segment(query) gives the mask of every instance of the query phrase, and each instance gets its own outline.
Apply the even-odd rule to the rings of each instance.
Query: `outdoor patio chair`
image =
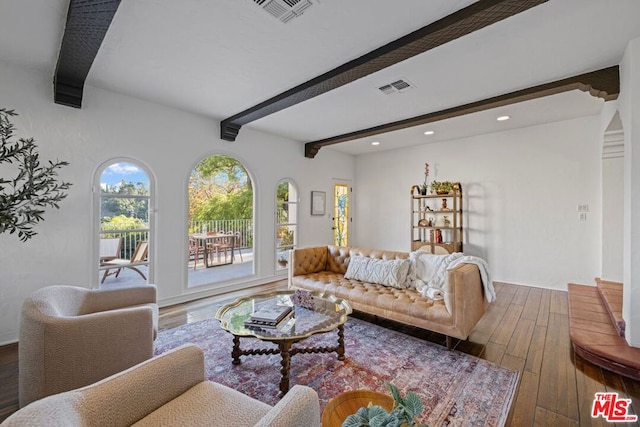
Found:
[[[208,258],[208,262],[213,262],[216,254],[217,254],[220,247],[220,242],[217,238],[216,240],[207,241],[206,245],[207,249]],[[212,232],[206,232],[207,236],[216,236],[220,234],[224,234],[224,232],[210,231]]]
[[[242,262],[243,262],[242,253],[241,246],[242,248],[242,234],[239,232],[235,232],[234,249],[236,249],[236,251],[234,251],[234,256],[235,258],[235,253],[238,252],[240,256]]]
[[[220,244],[218,250],[218,260],[220,263],[220,252],[224,252],[224,258],[226,264],[227,262],[228,250],[232,251],[235,246],[235,234],[232,230],[226,233],[224,238],[220,240]],[[233,263],[233,258],[232,261]]]
[[[209,262],[215,262],[214,258],[217,257],[218,263],[221,263],[221,256],[224,252],[224,262],[227,263],[228,257],[228,250],[233,249],[233,244],[234,236],[233,232],[224,233],[226,232],[221,231],[217,233],[213,233],[218,237],[212,242],[208,243]]]
[[[198,240],[193,238],[189,238],[189,245],[188,250],[189,262],[193,256],[194,266],[194,270],[196,269],[198,260],[202,257],[204,257],[204,247],[199,244]]]
[[[121,236],[120,238],[100,238],[100,247],[99,251],[100,257],[100,262],[103,263],[118,258],[120,255],[122,240]]]
[[[147,279],[143,272],[136,267],[149,264],[146,260],[148,253],[148,242],[145,241],[138,242],[131,258],[132,259],[125,259],[117,258],[107,262],[103,263],[103,266],[112,266],[116,270],[112,273],[108,267],[105,271],[101,283],[103,283],[108,276],[113,275],[117,278],[120,272],[125,267],[137,272],[145,281]]]

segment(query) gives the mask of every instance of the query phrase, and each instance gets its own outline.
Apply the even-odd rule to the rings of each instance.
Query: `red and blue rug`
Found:
[[[322,409],[331,398],[344,391],[362,389],[368,389],[388,393],[385,381],[391,382],[403,391],[412,390],[422,398],[425,408],[420,420],[430,426],[500,426],[505,424],[518,382],[518,373],[481,359],[456,351],[448,351],[442,346],[351,317],[345,326],[346,360],[338,361],[335,353],[313,354],[298,354],[292,357],[290,383],[310,386],[318,392]],[[215,319],[209,319],[161,332],[156,341],[156,356],[186,343],[195,343],[204,350],[207,377],[271,405],[279,401],[280,355],[242,356],[242,364],[236,365],[231,364],[232,335],[222,330]],[[335,345],[338,335],[334,332],[314,336],[295,345]],[[266,348],[274,345],[249,338],[241,340],[241,348]]]

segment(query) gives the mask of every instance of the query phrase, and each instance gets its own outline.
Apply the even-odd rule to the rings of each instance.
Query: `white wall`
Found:
[[[461,181],[465,208],[464,252],[485,258],[489,263],[493,280],[564,290],[568,282],[592,284],[600,269],[601,227],[601,172],[602,138],[599,115],[550,124],[360,156],[356,159],[357,200],[355,220],[359,246],[410,251],[410,187],[423,181],[424,162],[431,164],[430,180]],[[579,221],[577,204],[589,204],[587,221]]]
[[[623,282],[623,236],[624,178],[623,173],[624,163],[623,152],[624,148],[623,141],[617,141],[623,136],[619,131],[613,135],[607,135],[604,140],[611,144],[616,144],[617,148],[611,148],[616,152],[603,153],[602,168],[602,198],[603,202],[602,209],[602,266],[601,279],[618,282]],[[612,138],[617,142],[611,142]]]
[[[220,284],[208,288],[186,289],[186,232],[187,204],[186,187],[189,174],[197,162],[208,155],[218,153],[232,155],[244,163],[254,180],[256,191],[256,276],[231,285],[243,286],[265,282],[275,277],[275,188],[279,180],[287,176],[298,184],[300,203],[298,244],[302,246],[331,242],[331,213],[321,217],[310,217],[310,190],[322,190],[331,195],[332,175],[353,179],[354,157],[323,149],[314,160],[304,158],[302,143],[242,128],[236,143],[219,140],[219,123],[211,119],[91,87],[85,88],[82,110],[53,104],[51,73],[18,68],[0,62],[0,106],[13,109],[21,115],[14,120],[17,136],[34,137],[43,159],[59,158],[71,163],[59,173],[62,179],[74,183],[67,199],[62,202],[60,210],[49,210],[45,215],[45,221],[37,227],[38,236],[23,244],[14,235],[0,234],[0,344],[17,340],[20,305],[30,293],[46,285],[63,284],[89,287],[96,282],[94,219],[91,188],[93,175],[99,166],[111,158],[128,157],[139,161],[151,170],[156,180],[156,209],[153,278],[159,289],[159,300],[164,304],[186,300],[197,295],[212,294],[229,287]]]
[[[640,82],[640,37],[629,43],[620,66],[620,73],[621,93],[619,99],[619,110],[624,132],[624,245],[623,268],[623,318],[626,324],[626,339],[629,344],[636,347],[640,347]]]

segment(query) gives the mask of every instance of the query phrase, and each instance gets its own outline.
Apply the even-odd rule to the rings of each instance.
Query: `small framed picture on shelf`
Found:
[[[325,215],[326,211],[326,192],[322,191],[311,191],[311,215]]]

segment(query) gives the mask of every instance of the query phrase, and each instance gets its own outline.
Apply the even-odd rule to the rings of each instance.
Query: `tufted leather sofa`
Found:
[[[328,292],[339,298],[347,300],[355,310],[382,317],[443,334],[447,337],[447,347],[451,348],[451,338],[467,339],[471,331],[482,316],[487,306],[479,271],[475,264],[462,264],[448,272],[448,282],[449,288],[445,294],[445,300],[435,301],[422,295],[414,289],[398,288],[346,279],[344,277],[351,256],[362,256],[388,260],[393,259],[405,259],[409,257],[409,253],[347,247],[327,246],[294,249],[291,254],[291,261],[289,271],[289,288]]]

